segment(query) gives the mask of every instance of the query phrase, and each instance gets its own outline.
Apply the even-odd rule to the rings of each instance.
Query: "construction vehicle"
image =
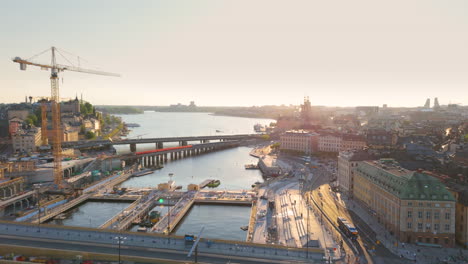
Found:
[[[62,159],[62,150],[61,145],[63,138],[63,134],[60,119],[60,107],[59,84],[59,73],[65,71],[72,71],[92,74],[121,77],[118,74],[81,68],[71,65],[67,65],[57,64],[56,57],[57,52],[70,63],[65,57],[60,50],[55,47],[50,48],[28,59],[23,59],[19,57],[15,57],[12,61],[20,64],[20,70],[26,70],[27,65],[36,66],[44,70],[50,70],[51,72],[50,78],[51,82],[51,98],[52,120],[52,144],[54,160],[54,171],[53,169],[54,182],[58,189],[62,189],[65,187],[63,182]],[[37,63],[32,61],[32,59],[51,50],[51,64]]]

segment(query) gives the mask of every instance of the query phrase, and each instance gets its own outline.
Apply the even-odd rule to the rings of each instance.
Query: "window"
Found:
[[[423,228],[423,224],[422,223],[418,223],[418,229],[422,229]]]
[[[412,223],[410,222],[407,223],[407,228],[410,229],[412,228]]]
[[[420,202],[419,204],[418,202],[418,206],[422,207],[423,205],[424,204]]]
[[[450,219],[450,213],[448,212],[446,213],[445,214],[445,219],[448,220]]]
[[[440,224],[436,223],[434,225],[434,230],[438,231],[439,229],[439,225]]]
[[[412,218],[412,211],[408,211],[407,214],[407,218]]]
[[[426,219],[431,219],[431,212],[426,212]]]
[[[434,219],[439,219],[439,212],[434,212]]]
[[[423,212],[422,211],[418,211],[418,218],[422,218],[423,216]]]
[[[445,224],[445,229],[443,230],[447,231],[450,231],[450,224]]]

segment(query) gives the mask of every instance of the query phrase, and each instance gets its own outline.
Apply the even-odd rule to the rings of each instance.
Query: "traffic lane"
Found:
[[[87,243],[71,243],[68,241],[63,241],[57,242],[44,239],[25,239],[16,237],[4,236],[0,236],[2,242],[1,246],[5,247],[14,245],[39,249],[37,248],[55,249],[71,251],[108,254],[115,255],[119,254],[117,245],[113,246],[104,246],[99,244]],[[186,257],[190,248],[188,246],[187,251],[181,251],[165,249],[153,249],[121,246],[121,256],[140,257],[181,261],[186,262],[194,259]],[[260,263],[288,263],[291,261],[263,259],[222,255],[203,253],[198,253],[198,260],[202,262],[213,263],[225,263],[232,261],[239,263],[251,264]]]
[[[329,190],[327,185],[323,185],[324,188],[321,188],[323,191],[321,196],[318,195],[318,191],[314,198],[320,202],[322,206],[322,210],[327,214],[333,222],[336,218],[340,216],[347,218],[345,219],[350,219],[349,213],[345,212],[340,212],[340,208],[337,204],[335,199],[332,197],[330,197],[330,193],[327,191]],[[358,255],[359,255],[361,259],[365,259],[367,263],[374,263],[373,259],[366,250],[366,246],[362,241],[361,236],[358,236],[357,240],[353,241],[355,247],[358,251]]]

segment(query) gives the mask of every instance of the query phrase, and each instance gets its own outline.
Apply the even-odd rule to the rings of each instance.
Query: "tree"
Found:
[[[90,131],[86,132],[85,135],[86,139],[92,139],[96,138],[96,136],[94,132]]]
[[[81,134],[85,134],[86,130],[85,131],[85,127],[86,126],[82,125],[80,127],[80,132],[79,133]]]

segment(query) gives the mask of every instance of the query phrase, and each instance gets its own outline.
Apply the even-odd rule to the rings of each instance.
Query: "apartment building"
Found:
[[[305,154],[310,154],[317,151],[317,145],[319,134],[302,130],[294,130],[292,131],[288,131],[283,134],[280,139],[281,144],[280,149],[283,150],[296,151],[301,152]]]
[[[15,134],[12,136],[12,140],[13,150],[16,152],[31,152],[36,151],[36,149],[41,143],[41,128],[36,127],[32,127],[26,130],[20,130]]]
[[[353,196],[354,180],[354,170],[357,166],[359,162],[367,160],[371,160],[375,158],[365,150],[347,150],[339,152],[337,165],[338,165],[337,177],[338,185],[339,189],[345,194],[351,197]]]

